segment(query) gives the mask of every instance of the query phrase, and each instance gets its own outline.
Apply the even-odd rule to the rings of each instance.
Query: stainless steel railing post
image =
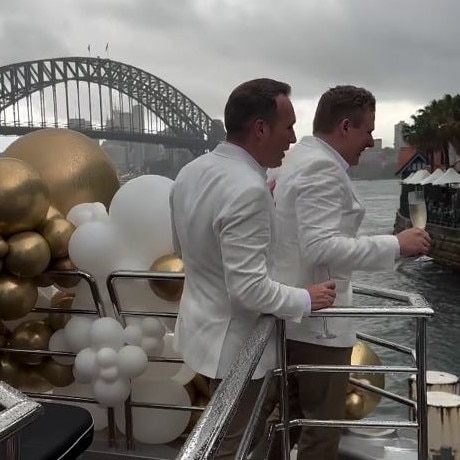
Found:
[[[278,360],[281,372],[279,376],[280,415],[281,422],[283,426],[282,433],[282,444],[283,460],[290,460],[290,436],[289,399],[288,377],[287,368],[286,331],[285,321],[277,318],[276,322],[277,341],[278,349]]]
[[[428,438],[427,415],[426,373],[427,364],[426,359],[426,318],[422,317],[418,317],[416,320],[416,354],[418,373],[416,378],[417,398],[417,410],[418,436],[418,456],[419,460],[424,460],[428,458]]]

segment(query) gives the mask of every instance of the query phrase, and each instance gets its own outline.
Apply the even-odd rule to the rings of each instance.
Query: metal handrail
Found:
[[[30,399],[17,390],[5,383],[0,381],[0,405],[4,408],[0,413],[0,442],[6,442],[6,456],[5,460],[15,460],[19,459],[19,451],[18,432],[36,419],[43,411],[42,405]]]
[[[238,460],[246,458],[269,386],[269,381],[273,375],[281,378],[280,393],[280,423],[268,427],[268,440],[269,444],[275,431],[283,431],[283,460],[289,460],[289,429],[295,426],[351,427],[416,428],[418,435],[418,459],[427,459],[427,450],[426,349],[426,320],[435,314],[424,298],[418,295],[387,289],[376,289],[370,286],[358,285],[353,289],[356,294],[367,295],[406,302],[409,306],[355,307],[331,308],[317,312],[312,312],[312,316],[400,316],[416,318],[416,343],[415,352],[388,341],[368,336],[371,341],[400,352],[409,354],[415,358],[415,367],[391,366],[288,366],[286,361],[285,324],[281,319],[276,320],[278,332],[278,356],[280,368],[269,372],[266,377],[236,456]],[[417,402],[367,384],[362,385],[369,391],[374,391],[397,402],[416,408],[416,421],[405,421],[367,420],[359,421],[303,419],[289,420],[287,406],[287,375],[292,372],[309,372],[316,371],[338,372],[363,371],[379,373],[390,372],[412,372],[416,373]],[[263,340],[267,341],[271,331],[265,330],[265,336],[261,334],[260,321],[274,320],[263,315],[249,336],[227,375],[221,383],[192,433],[185,442],[177,460],[201,460],[213,458],[223,438],[240,397],[250,377],[241,357],[250,355],[254,359],[256,355],[249,347],[254,347],[254,343],[260,344]],[[254,368],[257,362],[250,361],[250,366]],[[223,410],[223,418],[218,418]]]

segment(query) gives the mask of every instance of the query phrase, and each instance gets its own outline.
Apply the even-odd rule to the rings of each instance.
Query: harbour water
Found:
[[[459,354],[460,336],[460,274],[438,265],[431,261],[410,259],[400,261],[394,272],[355,272],[353,280],[365,284],[415,292],[424,296],[430,303],[435,312],[435,317],[428,322],[427,342],[428,368],[460,375],[460,358]],[[366,207],[366,216],[360,233],[367,235],[384,234],[392,234],[395,215],[399,201],[399,182],[395,180],[383,180],[379,181],[355,181],[354,185]],[[415,333],[414,335],[415,322],[398,318],[367,318],[356,320],[360,331],[405,344],[414,345]],[[406,375],[387,376],[386,388],[407,396],[408,388]],[[407,415],[407,411],[398,408],[397,404],[382,398],[377,414],[385,414],[398,417]],[[410,362],[396,353],[372,346],[385,364],[406,364]],[[357,298],[357,304],[378,304],[371,298]]]

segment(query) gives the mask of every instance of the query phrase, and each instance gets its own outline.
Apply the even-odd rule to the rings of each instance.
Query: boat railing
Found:
[[[387,289],[380,289],[362,285],[354,285],[354,293],[404,302],[405,306],[368,306],[332,308],[312,313],[312,316],[357,317],[403,317],[415,319],[416,325],[415,331],[416,339],[415,349],[365,334],[358,335],[363,340],[409,355],[413,362],[413,366],[378,366],[374,365],[358,366],[333,366],[311,365],[288,366],[286,356],[286,333],[284,321],[263,314],[246,340],[242,349],[216,391],[195,427],[184,444],[176,460],[196,460],[213,459],[223,439],[243,393],[251,377],[275,324],[277,329],[278,357],[279,367],[266,375],[260,392],[237,454],[236,458],[242,460],[247,458],[269,389],[271,379],[275,377],[279,378],[280,422],[270,424],[266,432],[263,454],[263,458],[267,458],[275,432],[279,430],[282,434],[282,448],[283,460],[289,460],[290,456],[289,431],[291,427],[300,426],[390,428],[413,428],[417,430],[419,460],[425,460],[428,454],[427,431],[426,368],[426,322],[434,313],[424,298],[418,295]],[[399,421],[377,420],[345,420],[289,419],[288,402],[288,375],[292,373],[321,371],[347,373],[353,372],[384,373],[410,373],[416,375],[416,402],[393,393],[355,379],[350,380],[353,384],[391,399],[401,404],[407,405],[415,410],[415,420]]]
[[[0,382],[0,405],[2,409],[0,413],[0,443],[3,444],[5,460],[18,460],[20,452],[19,435],[20,431],[32,422],[42,414],[43,410],[41,405],[10,386],[4,382]]]
[[[358,335],[360,339],[409,355],[414,362],[414,366],[287,366],[285,322],[269,315],[262,315],[249,335],[229,371],[205,408],[198,406],[182,406],[173,404],[145,403],[128,398],[124,405],[126,446],[128,450],[134,450],[133,422],[132,409],[136,407],[176,410],[201,411],[202,415],[183,445],[176,459],[183,460],[213,459],[216,453],[268,341],[276,324],[278,355],[278,368],[267,373],[237,455],[238,459],[246,458],[271,382],[275,377],[279,382],[280,421],[269,425],[267,430],[266,445],[267,453],[276,430],[283,432],[283,460],[289,460],[289,428],[302,425],[352,427],[356,426],[396,428],[403,427],[417,428],[419,459],[425,459],[427,450],[426,401],[426,320],[434,314],[423,297],[405,292],[354,285],[354,293],[404,302],[405,306],[368,306],[332,308],[312,313],[312,316],[343,316],[352,317],[379,316],[404,317],[416,319],[416,343],[414,349],[379,338],[363,334]],[[354,421],[338,420],[289,420],[287,400],[288,394],[288,374],[296,372],[319,372],[416,373],[416,402],[356,379],[350,381],[355,385],[386,397],[412,408],[416,419],[401,422],[369,420]],[[127,317],[143,317],[176,318],[178,313],[155,311],[135,311],[135,305],[121,305],[115,284],[118,279],[145,280],[183,280],[184,274],[128,270],[112,272],[107,279],[107,287],[116,317],[125,326]],[[49,272],[51,276],[68,277],[80,277],[88,284],[94,301],[94,308],[83,309],[35,308],[33,312],[52,313],[93,314],[97,317],[107,316],[109,306],[103,304],[95,279],[85,271],[69,271]],[[30,392],[25,394],[36,399],[59,400],[98,404],[94,398]],[[0,351],[9,353],[32,354],[47,356],[75,356],[75,353],[44,350],[31,350],[3,347]],[[113,408],[107,408],[108,444],[112,448],[116,443],[117,433]],[[161,362],[182,363],[182,359],[149,356],[149,362]]]

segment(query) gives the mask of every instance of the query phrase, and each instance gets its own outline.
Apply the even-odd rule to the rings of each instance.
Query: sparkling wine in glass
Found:
[[[409,213],[410,217],[413,227],[424,229],[426,225],[427,217],[427,211],[423,191],[413,191],[408,193]]]
[[[329,331],[326,317],[322,317],[323,325],[323,331],[322,333],[317,335],[316,338],[319,339],[333,339],[337,337],[337,336]],[[329,268],[330,267],[326,266],[327,276],[327,280],[331,280],[330,275]]]

